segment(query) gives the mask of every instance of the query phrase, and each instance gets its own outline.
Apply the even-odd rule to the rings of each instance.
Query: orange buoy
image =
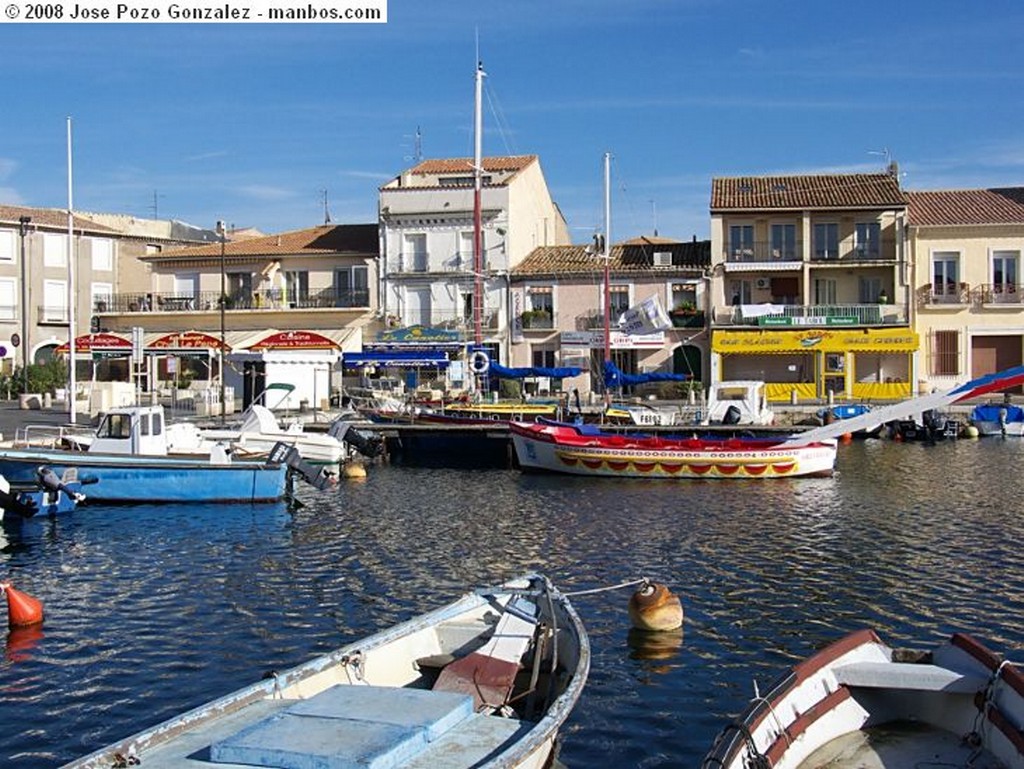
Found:
[[[675,630],[683,625],[683,609],[680,599],[669,591],[665,586],[646,581],[631,596],[628,607],[629,614],[634,627],[640,630],[655,631]]]
[[[14,628],[35,625],[43,622],[43,606],[41,602],[33,597],[14,589],[10,583],[0,583],[0,591],[7,597],[9,627]]]
[[[852,442],[853,438],[853,434],[848,432],[841,435],[841,440],[844,444]]]

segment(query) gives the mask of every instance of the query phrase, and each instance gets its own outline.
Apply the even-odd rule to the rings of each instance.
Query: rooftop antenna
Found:
[[[656,201],[652,199],[650,201],[652,209],[653,227],[653,236],[658,237],[657,213],[656,206]]]
[[[328,203],[328,192],[326,189],[322,189],[321,192],[322,203],[324,214],[324,224],[326,225],[331,223],[331,217],[329,212]]]
[[[885,165],[888,170],[891,166],[892,160],[891,151],[887,148],[883,148],[880,150],[869,150],[868,154],[874,155],[881,156],[885,158]]]
[[[413,155],[404,155],[404,160],[413,162],[418,165],[423,160],[422,143],[422,134],[419,126],[417,126],[415,133],[412,137],[414,141],[413,146]],[[405,138],[409,138],[407,134]]]
[[[164,197],[164,195],[159,195],[157,190],[153,191],[152,203],[150,207],[152,212],[152,219],[159,219],[158,210],[158,199]]]

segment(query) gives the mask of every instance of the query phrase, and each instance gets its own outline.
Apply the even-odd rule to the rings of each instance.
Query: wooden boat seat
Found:
[[[388,769],[404,765],[431,744],[474,716],[472,697],[462,694],[408,688],[353,685],[336,685],[306,700],[298,700],[285,709],[212,744],[209,758],[214,762],[286,769]]]
[[[884,662],[858,662],[835,667],[836,680],[841,684],[858,687],[883,688],[959,693],[975,693],[983,689],[989,680],[985,677],[963,673],[933,664]]]

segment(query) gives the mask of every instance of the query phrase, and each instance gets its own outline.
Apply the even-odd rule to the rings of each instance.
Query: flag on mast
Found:
[[[666,330],[672,327],[672,322],[662,305],[657,295],[653,295],[628,309],[619,319],[619,330],[625,333],[640,335],[653,333]]]

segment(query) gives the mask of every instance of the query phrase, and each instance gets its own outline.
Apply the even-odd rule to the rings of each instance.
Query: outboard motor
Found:
[[[351,446],[362,455],[371,458],[383,455],[385,449],[384,440],[380,435],[372,431],[359,429],[350,422],[337,420],[329,427],[328,434]]]
[[[722,424],[727,425],[734,425],[739,424],[742,414],[740,408],[734,405],[730,405],[723,415]]]
[[[2,519],[5,511],[23,518],[31,518],[39,511],[34,501],[27,495],[15,491],[11,491],[6,482],[0,488],[0,519]]]
[[[332,476],[323,468],[317,469],[313,467],[303,459],[298,449],[283,442],[277,442],[272,448],[268,455],[268,461],[275,464],[283,464],[287,466],[290,478],[297,474],[320,491],[332,483]]]

